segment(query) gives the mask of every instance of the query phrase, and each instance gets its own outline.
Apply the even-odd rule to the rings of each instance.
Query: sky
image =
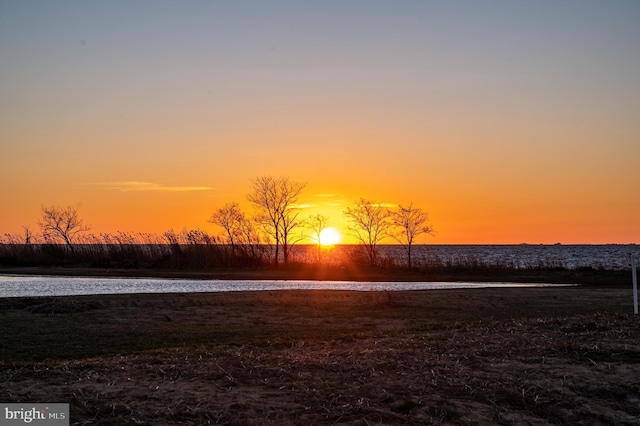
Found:
[[[308,183],[299,202],[305,215],[325,214],[330,224],[346,234],[345,210],[361,198],[391,205],[410,203],[428,213],[436,234],[420,240],[432,244],[640,243],[640,2],[635,0],[447,1],[376,0],[164,1],[70,1],[0,0],[0,233],[21,233],[24,225],[36,230],[42,206],[74,206],[93,232],[164,232],[170,228],[218,231],[207,220],[216,209],[233,201],[252,212],[246,197],[253,177],[269,175]]]

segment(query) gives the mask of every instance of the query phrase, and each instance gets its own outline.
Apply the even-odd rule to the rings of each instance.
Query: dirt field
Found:
[[[177,295],[144,295],[2,300],[0,304],[1,335],[0,400],[7,402],[70,402],[73,424],[111,424],[346,425],[496,424],[515,425],[640,425],[640,320],[631,311],[630,289],[570,287],[372,293],[333,291],[287,291]]]

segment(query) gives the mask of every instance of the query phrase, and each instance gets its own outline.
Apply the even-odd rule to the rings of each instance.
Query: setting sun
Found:
[[[320,244],[324,246],[328,246],[338,244],[341,240],[342,237],[340,233],[336,228],[328,227],[323,229],[320,233]]]

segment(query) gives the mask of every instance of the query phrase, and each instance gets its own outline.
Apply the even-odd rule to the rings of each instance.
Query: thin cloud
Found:
[[[304,209],[312,208],[313,206],[313,204],[304,203],[300,204],[295,204],[295,203],[290,205],[291,208]]]
[[[120,181],[118,182],[112,182],[100,184],[105,187],[106,190],[122,192],[178,192],[201,191],[208,191],[215,190],[215,188],[207,186],[173,186],[150,182],[138,181]]]
[[[337,195],[333,193],[320,193],[315,195],[318,197],[334,197]]]
[[[368,205],[370,205],[374,207],[378,207],[389,208],[393,209],[398,207],[398,205],[393,203],[372,203]]]

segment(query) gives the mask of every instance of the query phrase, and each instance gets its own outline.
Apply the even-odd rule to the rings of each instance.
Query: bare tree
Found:
[[[392,234],[393,238],[397,240],[403,247],[407,256],[407,267],[412,268],[412,246],[418,236],[424,234],[433,234],[434,230],[429,223],[428,215],[419,208],[414,207],[412,202],[407,208],[399,204],[398,210],[393,212],[392,216],[393,224],[400,230]]]
[[[353,234],[365,247],[369,263],[374,266],[377,262],[377,247],[381,240],[390,235],[390,230],[392,225],[391,216],[391,212],[388,208],[381,204],[361,198],[355,208],[349,208],[344,212],[350,222],[349,229]]]
[[[324,215],[320,214],[316,214],[308,219],[307,224],[308,229],[311,230],[312,234],[317,239],[316,243],[318,263],[322,261],[322,254],[321,239],[320,237],[322,232],[327,226],[328,222],[328,218]]]
[[[24,232],[24,244],[28,246],[29,245],[31,244],[31,240],[33,235],[30,225],[25,225],[27,226],[22,226],[22,228]]]
[[[242,249],[242,254],[244,255],[251,265],[253,265],[265,258],[267,258],[261,234],[257,230],[253,221],[245,217],[243,221],[240,224],[238,235],[238,242]]]
[[[33,253],[32,240],[33,235],[30,224],[25,226],[22,226],[22,227],[24,234],[24,240],[23,255],[28,256],[29,256]]]
[[[236,245],[242,231],[244,223],[246,219],[244,214],[237,203],[233,202],[234,203],[227,204],[223,207],[216,210],[208,221],[223,228],[228,238],[228,242],[231,246],[232,257],[235,257],[236,253]]]
[[[246,196],[257,208],[256,221],[261,224],[265,232],[275,240],[275,252],[274,263],[278,265],[280,248],[282,248],[284,263],[287,265],[291,248],[300,239],[294,239],[294,230],[303,224],[299,217],[299,210],[295,208],[295,204],[306,184],[292,181],[285,177],[277,179],[270,176],[261,176],[251,180],[251,192]]]
[[[73,207],[69,206],[62,208],[56,206],[46,207],[43,206],[41,218],[39,224],[45,239],[62,239],[67,245],[73,255],[75,253],[73,243],[74,238],[79,234],[87,231],[91,228],[83,224],[83,222],[78,216],[77,209]]]

